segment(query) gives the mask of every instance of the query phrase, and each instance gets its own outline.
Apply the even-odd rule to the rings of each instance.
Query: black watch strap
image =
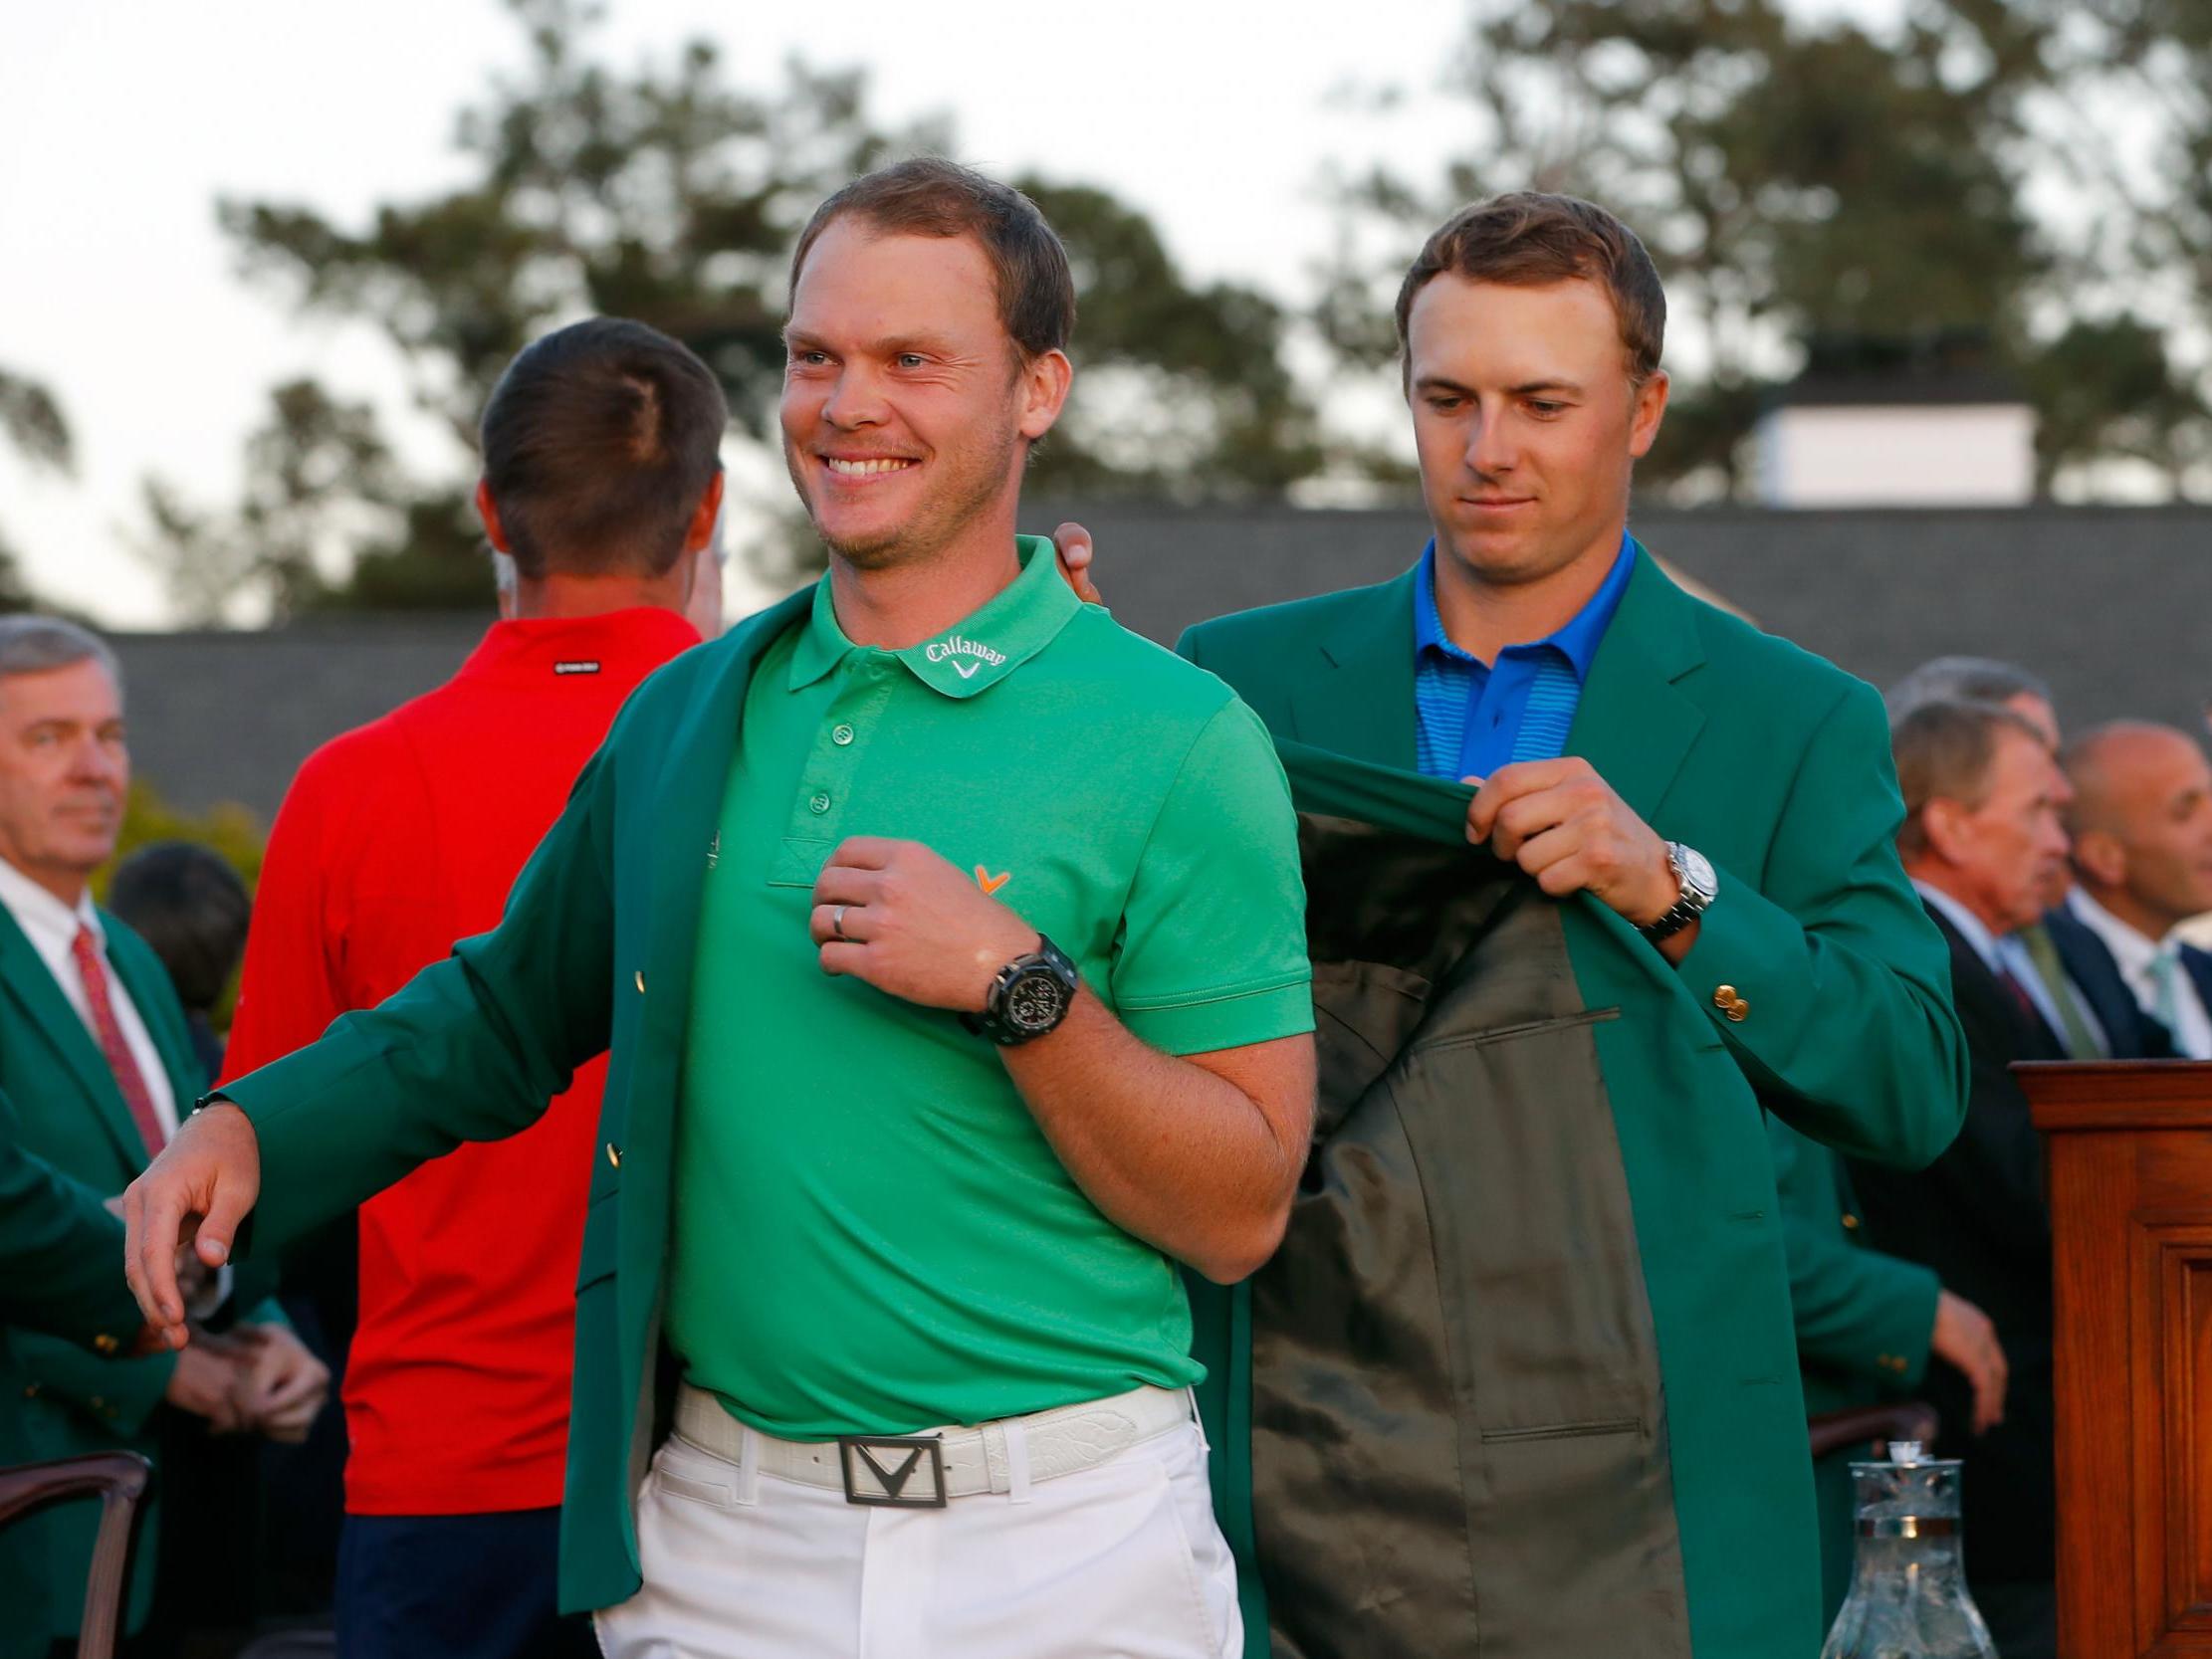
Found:
[[[1047,937],[1039,933],[1037,951],[1016,957],[995,975],[983,1013],[961,1013],[961,1021],[967,1029],[1003,1047],[1019,1046],[1054,1031],[1064,1018],[1081,980],[1073,962]]]

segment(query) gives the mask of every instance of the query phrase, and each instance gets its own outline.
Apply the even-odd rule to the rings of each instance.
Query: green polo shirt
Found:
[[[704,894],[677,1136],[675,1229],[667,1330],[691,1379],[760,1430],[799,1440],[983,1421],[1199,1377],[1180,1273],[1159,1251],[1118,1228],[1083,1194],[1050,1148],[991,1044],[965,1031],[953,1013],[906,1004],[853,978],[824,975],[808,933],[812,883],[833,848],[856,834],[921,841],[975,877],[1072,957],[1090,988],[1146,1043],[1178,1055],[1249,1045],[1313,1029],[1295,821],[1280,765],[1260,723],[1221,683],[1079,602],[1060,577],[1048,542],[1024,536],[1018,579],[946,634],[900,652],[853,646],[840,629],[825,579],[808,617],[772,645],[751,680]]]

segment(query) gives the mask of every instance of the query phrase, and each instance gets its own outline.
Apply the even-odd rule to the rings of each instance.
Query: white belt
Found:
[[[685,1384],[678,1391],[675,1426],[682,1439],[744,1471],[842,1492],[855,1504],[908,1508],[938,1508],[950,1498],[1018,1491],[1028,1484],[1097,1467],[1128,1448],[1193,1421],[1190,1391],[1145,1386],[1123,1394],[968,1427],[950,1427],[912,1436],[855,1436],[820,1442],[786,1441],[751,1428],[730,1414],[712,1393]]]

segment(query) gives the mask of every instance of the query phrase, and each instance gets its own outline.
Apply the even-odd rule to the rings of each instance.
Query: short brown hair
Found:
[[[1922,816],[1931,800],[1948,799],[1974,809],[1986,799],[1999,736],[2007,729],[2018,731],[2044,749],[2045,737],[2028,719],[1998,704],[1954,699],[1934,699],[1910,708],[1892,726],[1891,742],[1906,815],[1896,838],[1901,855],[1912,858],[1927,849]]]
[[[481,424],[484,476],[519,574],[536,580],[550,572],[603,574],[626,569],[657,577],[672,569],[682,555],[686,529],[720,467],[719,448],[729,418],[725,393],[708,365],[676,340],[640,322],[596,317],[547,334],[520,352],[492,391]]]
[[[1464,208],[1429,237],[1402,283],[1395,310],[1404,371],[1410,374],[1409,316],[1419,291],[1437,276],[1450,274],[1472,281],[1531,287],[1578,279],[1593,281],[1608,293],[1616,312],[1632,383],[1641,386],[1658,370],[1663,342],[1666,307],[1662,286],[1648,251],[1633,231],[1605,209],[1575,197],[1521,190]]]
[[[1033,201],[1023,193],[950,160],[927,156],[899,162],[867,173],[830,196],[817,208],[800,235],[791,260],[790,283],[794,292],[807,255],[822,233],[839,218],[857,216],[882,233],[942,237],[971,236],[980,244],[994,270],[999,318],[1025,359],[1067,347],[1077,313],[1074,287],[1065,249]]]

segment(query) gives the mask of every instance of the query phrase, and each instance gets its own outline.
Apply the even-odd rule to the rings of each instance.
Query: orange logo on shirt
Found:
[[[983,892],[987,895],[995,895],[1010,878],[1010,872],[1002,873],[996,876],[989,875],[985,866],[979,865],[974,868],[975,876]]]

